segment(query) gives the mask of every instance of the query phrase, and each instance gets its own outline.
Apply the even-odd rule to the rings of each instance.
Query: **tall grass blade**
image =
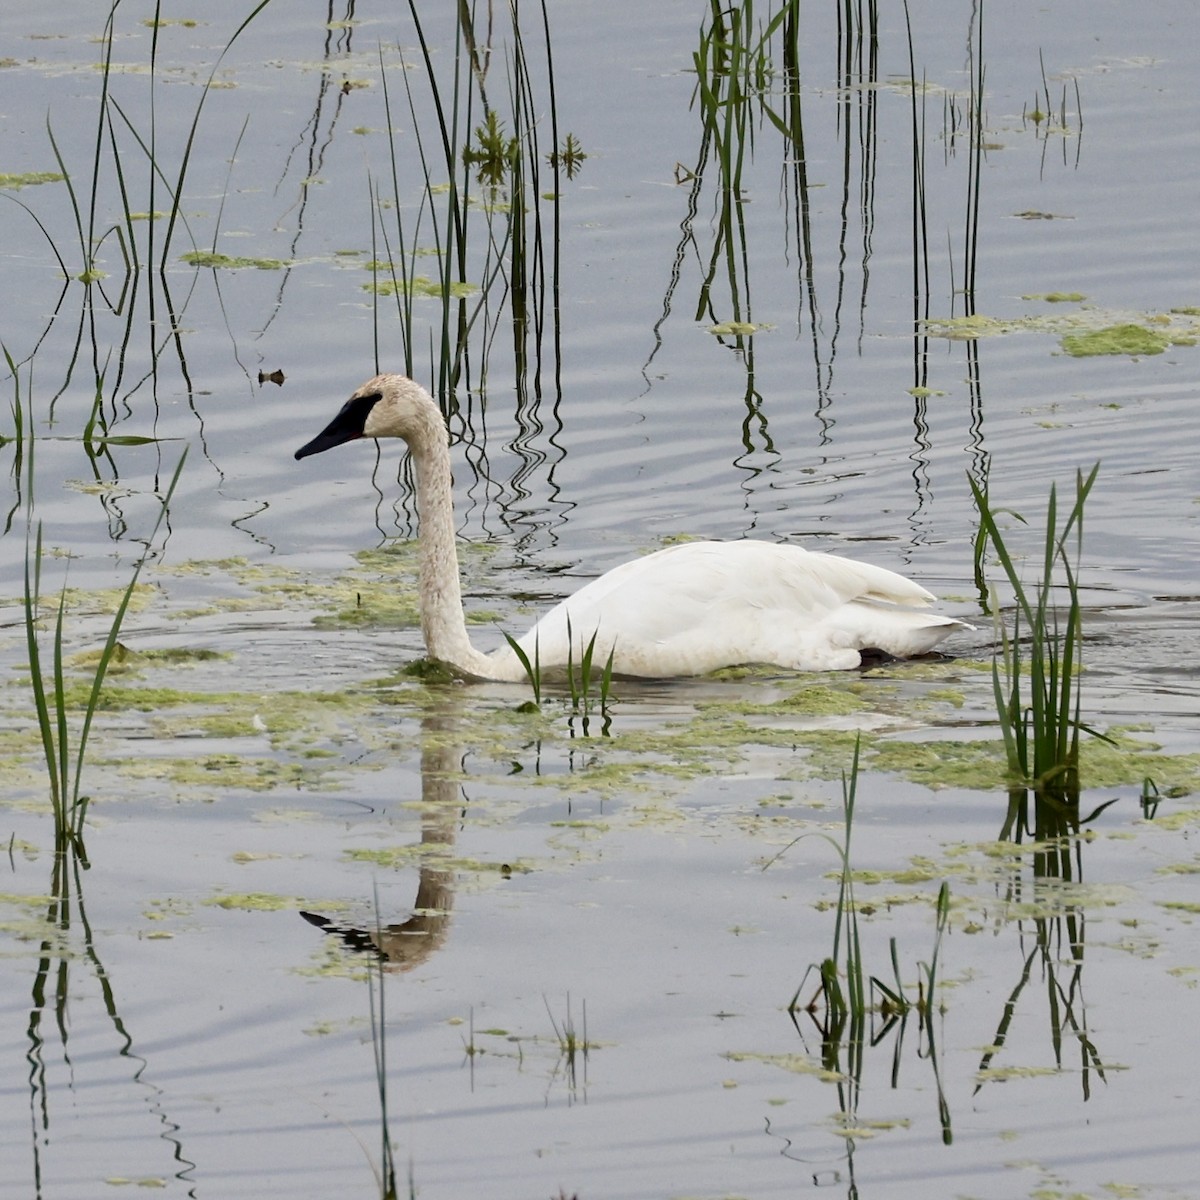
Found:
[[[379,1109],[381,1144],[380,1168],[377,1175],[382,1200],[394,1200],[398,1195],[395,1162],[389,1127],[385,990],[386,975],[382,961],[371,956],[367,961],[367,980],[369,996],[369,1013]],[[376,945],[383,945],[383,930],[380,916],[378,890],[376,886],[375,898],[375,923]]]
[[[214,62],[195,109],[185,142],[175,183],[171,190],[172,201],[163,240],[159,270],[166,271],[171,242],[177,220],[180,215],[180,206],[185,182],[204,104],[224,58],[244,31],[272,0],[260,0],[237,27]],[[155,161],[152,142],[151,162]],[[158,25],[157,19],[154,27],[156,38]],[[151,220],[151,233],[155,223]]]
[[[997,522],[985,489],[971,477],[970,484],[981,521],[977,540],[991,545],[1014,595],[1011,631],[1003,624],[998,606],[994,606],[998,648],[993,660],[993,693],[1012,784],[1078,801],[1079,732],[1096,732],[1083,724],[1079,678],[1082,637],[1082,614],[1079,599],[1078,565],[1081,558],[1084,508],[1100,468],[1097,463],[1086,477],[1077,471],[1074,502],[1060,528],[1057,488],[1051,487],[1043,536],[1041,578],[1028,589]],[[1063,614],[1054,603],[1056,569],[1061,568],[1068,600]]]
[[[526,652],[512,636],[505,631],[504,636],[507,643],[513,651],[525,672],[533,691],[535,705],[540,708],[542,683],[541,677],[539,640],[535,635],[534,656],[532,662]]]
[[[42,556],[42,527],[38,524],[34,553],[30,554],[27,534],[24,580],[24,611],[27,647],[35,711],[50,782],[52,804],[57,827],[62,827],[64,823],[61,818],[64,787],[58,768],[60,759],[55,740],[55,724],[51,720],[44,683],[37,629],[40,594],[40,579]]]
[[[86,702],[76,759],[72,797],[72,807],[78,806],[84,759],[89,735],[107,671],[116,651],[122,624],[142,570],[151,552],[151,547],[166,516],[187,458],[186,447],[163,496],[155,523],[119,604],[98,662]]]
[[[93,260],[88,240],[85,234],[78,199],[71,174],[57,144],[48,114],[46,124],[47,135],[59,170],[63,177],[74,217],[77,234],[79,240],[82,264],[81,271],[77,278],[87,284],[92,282]]]
[[[186,460],[186,449],[162,498],[158,516],[112,620],[83,707],[83,714],[72,764],[65,659],[65,616],[68,598],[65,581],[60,595],[53,635],[53,656],[50,668],[52,691],[48,693],[38,628],[41,602],[41,572],[44,554],[42,525],[39,521],[31,546],[32,519],[27,529],[24,581],[24,615],[31,690],[50,784],[51,798],[57,836],[79,842],[88,800],[81,795],[83,768],[94,716],[98,708],[107,671],[116,654],[121,627],[141,573],[166,514]],[[30,453],[30,494],[32,498],[32,449]]]

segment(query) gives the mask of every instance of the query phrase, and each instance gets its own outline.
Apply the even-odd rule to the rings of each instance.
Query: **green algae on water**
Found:
[[[294,264],[286,260],[252,257],[233,257],[218,252],[195,250],[181,255],[181,260],[189,265],[219,269],[233,269],[252,268],[262,270],[279,270]]]
[[[64,181],[65,176],[55,172],[28,172],[21,174],[12,174],[0,173],[0,189],[18,190],[24,187]]]
[[[1127,323],[1110,326],[1084,333],[1065,335],[1062,339],[1062,347],[1065,353],[1077,357],[1112,355],[1131,356],[1148,356],[1160,354],[1172,343],[1172,339],[1163,334],[1135,324]]]
[[[281,911],[298,907],[300,902],[294,897],[268,893],[224,893],[203,900],[204,904],[231,910],[234,909],[246,911]]]
[[[41,599],[39,616],[45,623],[57,617],[59,606],[63,606],[65,612],[77,616],[110,616],[115,614],[128,594],[128,611],[135,613],[145,611],[153,601],[161,597],[161,589],[153,584],[137,582],[131,590],[123,587],[86,590],[75,588],[66,588],[58,592],[48,593]]]
[[[233,659],[232,653],[202,648],[183,647],[136,650],[118,641],[107,669],[109,674],[140,674],[151,667],[160,666],[185,666]],[[67,663],[70,668],[81,670],[94,670],[102,655],[102,650],[92,649],[71,656]]]
[[[1038,300],[1050,303],[1081,303],[1087,298],[1083,293],[1075,292],[1063,292],[1053,291],[1048,293],[1038,294],[1027,294],[1022,296],[1022,300]]]
[[[1180,307],[1164,313],[1105,310],[1085,306],[1069,313],[1044,313],[1010,317],[1000,317],[977,313],[961,317],[932,318],[922,322],[923,331],[931,336],[955,340],[974,340],[1023,332],[1049,334],[1059,337],[1064,352],[1072,356],[1110,355],[1143,356],[1162,353],[1169,346],[1190,346],[1200,339],[1200,314]],[[1074,294],[1049,293],[1039,299],[1075,300]]]
[[[172,758],[97,760],[95,766],[113,769],[124,779],[157,782],[167,781],[181,789],[188,789],[190,799],[206,800],[216,793],[235,791],[258,793],[287,789],[293,791],[312,791],[328,785],[328,770],[322,771],[300,764],[268,757],[256,758],[230,754],[221,754],[189,758]]]
[[[985,792],[1007,787],[1015,781],[1009,780],[1002,742],[981,739],[956,741],[931,740],[922,742],[889,740],[864,741],[863,762],[870,770],[891,772],[935,790],[950,786]],[[1161,789],[1164,785],[1189,791],[1200,789],[1200,754],[1162,754],[1156,744],[1132,739],[1124,730],[1116,729],[1107,732],[1107,740],[1092,738],[1081,745],[1079,770],[1081,787],[1089,790],[1138,785],[1148,777],[1154,778]]]
[[[749,1051],[729,1051],[722,1056],[728,1061],[736,1063],[751,1062],[774,1066],[794,1074],[816,1076],[828,1082],[842,1082],[846,1077],[839,1072],[829,1069],[815,1056],[793,1053],[772,1053]]]
[[[373,281],[362,284],[362,289],[371,293],[385,297],[394,295],[398,292],[404,292],[409,295],[436,298],[441,298],[446,291],[451,298],[463,299],[471,297],[480,291],[479,286],[463,281],[451,281],[446,288],[440,280],[434,280],[424,276],[398,276],[394,279],[381,273]],[[374,264],[367,264],[368,268]]]

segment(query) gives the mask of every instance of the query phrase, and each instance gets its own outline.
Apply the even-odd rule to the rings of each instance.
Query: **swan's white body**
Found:
[[[544,672],[577,664],[594,634],[593,663],[604,664],[612,652],[614,674],[658,678],[701,675],[729,665],[765,664],[803,671],[857,668],[866,650],[905,658],[930,652],[963,621],[917,610],[936,599],[927,590],[890,570],[789,545],[747,541],[682,543],[623,564],[588,584],[548,612],[518,642],[532,662],[536,656]],[[383,374],[363,384],[323,433],[296,453],[297,459],[359,437],[401,437],[408,443],[415,464],[421,550],[419,589],[423,632],[429,656],[477,679],[524,681],[526,671],[509,645],[487,656],[471,646],[463,615],[455,537],[448,438],[441,413],[426,390],[404,376]]]

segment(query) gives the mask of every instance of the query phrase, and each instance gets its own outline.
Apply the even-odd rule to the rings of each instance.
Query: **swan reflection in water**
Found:
[[[458,735],[459,713],[457,704],[454,709],[427,714],[422,721],[421,779],[422,783],[420,849],[415,856],[418,866],[418,884],[411,915],[402,921],[384,924],[381,919],[359,926],[303,910],[300,916],[329,934],[338,937],[349,950],[374,954],[385,963],[406,971],[424,962],[445,942],[454,901],[455,873],[449,864],[464,806],[461,785],[461,747]]]

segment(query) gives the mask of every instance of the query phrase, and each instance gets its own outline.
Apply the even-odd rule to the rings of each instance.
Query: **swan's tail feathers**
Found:
[[[875,649],[897,658],[917,657],[934,651],[945,638],[959,630],[972,630],[973,626],[956,618],[871,602],[857,602],[846,606],[838,615],[837,624],[850,633],[859,649]]]

